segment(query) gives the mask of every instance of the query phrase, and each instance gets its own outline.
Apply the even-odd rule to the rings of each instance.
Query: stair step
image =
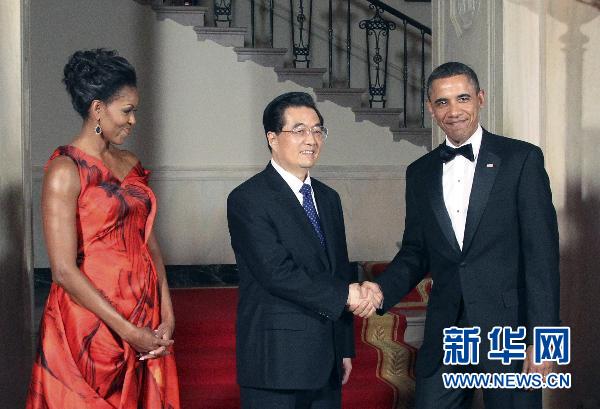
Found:
[[[317,96],[317,100],[320,101],[328,100],[342,106],[353,108],[360,108],[362,105],[362,97],[366,92],[366,88],[316,88],[314,91]]]
[[[157,14],[158,19],[161,20],[170,19],[184,26],[205,26],[205,16],[208,12],[208,7],[190,6],[152,6],[152,8]]]
[[[323,76],[328,70],[324,68],[289,68],[277,67],[273,70],[277,73],[280,82],[288,80],[295,82],[301,86],[313,88],[321,88],[323,85]]]
[[[157,3],[161,0],[147,0],[148,3],[155,3],[152,8],[157,14],[157,20],[170,19],[184,26],[192,26],[200,41],[210,40],[223,46],[233,47],[239,62],[250,60],[264,66],[273,67],[280,82],[289,80],[308,88],[313,88],[318,101],[329,100],[339,105],[351,108],[358,122],[367,120],[377,125],[390,128],[394,141],[405,140],[419,146],[424,146],[428,150],[432,150],[432,128],[401,128],[400,123],[403,113],[402,108],[376,108],[362,107],[362,103],[367,91],[363,88],[345,88],[343,84],[336,84],[339,88],[323,88],[323,78],[328,69],[322,68],[301,68],[283,67],[284,59],[288,52],[287,48],[280,48],[244,47],[245,38],[249,30],[245,27],[209,27],[205,25],[211,8],[202,6],[167,6]],[[203,0],[202,4],[209,1]]]
[[[226,47],[243,47],[245,35],[248,29],[244,27],[217,27],[195,26],[194,29],[200,41],[210,40]]]
[[[249,60],[261,65],[271,67],[282,67],[284,62],[284,58],[287,52],[287,48],[261,48],[239,47],[235,47],[234,50],[237,54],[240,62]]]
[[[396,141],[405,140],[410,142],[418,146],[424,146],[429,152],[432,148],[432,128],[392,128],[391,131],[393,135],[393,140]]]
[[[400,108],[370,108],[354,108],[352,109],[355,114],[357,122],[368,120],[378,125],[388,127],[394,129],[398,129],[401,115],[404,111]]]

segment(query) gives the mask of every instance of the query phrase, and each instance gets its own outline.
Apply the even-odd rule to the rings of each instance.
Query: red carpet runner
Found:
[[[237,288],[172,289],[172,296],[177,323],[175,348],[180,382],[182,408],[187,409],[234,409],[239,407],[239,392],[235,376],[235,320],[237,301]],[[343,390],[343,409],[409,409],[413,406],[414,384],[413,370],[416,350],[403,342],[407,319],[396,310],[381,317],[375,317],[365,320],[359,318],[355,320],[355,331],[357,356],[353,361],[353,369],[350,380]],[[412,302],[406,307],[421,307]]]

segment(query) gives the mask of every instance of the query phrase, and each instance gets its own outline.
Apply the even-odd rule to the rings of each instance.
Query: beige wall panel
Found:
[[[550,407],[558,409],[569,407],[595,408],[600,406],[600,393],[597,383],[600,364],[600,354],[597,350],[597,344],[600,337],[600,309],[595,307],[600,301],[600,281],[598,277],[597,256],[600,252],[600,182],[598,177],[600,170],[598,137],[600,133],[600,119],[596,97],[600,92],[600,8],[574,0],[548,0],[545,11],[545,72],[546,96],[545,101],[546,157],[559,218],[561,238],[561,313],[564,325],[571,325],[573,335],[571,364],[566,370],[573,372],[573,389],[569,391],[553,391],[549,393]]]
[[[569,390],[545,390],[544,409],[595,408],[600,407],[600,396],[596,381],[600,364],[600,354],[595,351],[599,334],[600,309],[594,307],[600,302],[600,282],[597,278],[597,255],[600,251],[598,236],[600,231],[600,183],[597,178],[600,173],[598,136],[600,132],[597,97],[600,92],[600,8],[596,2],[579,0],[504,0],[500,2],[465,1],[460,3],[480,3],[479,13],[489,11],[492,3],[502,8],[496,15],[496,25],[478,32],[476,23],[469,29],[481,37],[481,46],[485,46],[486,36],[495,33],[496,40],[480,50],[469,37],[452,34],[450,8],[459,1],[439,0],[433,3],[434,28],[441,30],[435,36],[434,61],[450,60],[449,56],[463,56],[466,62],[472,62],[476,70],[491,72],[496,67],[501,67],[502,73],[488,92],[499,92],[497,101],[502,117],[495,118],[499,132],[537,144],[543,149],[553,192],[553,200],[558,213],[561,251],[561,316],[564,325],[572,326],[572,364],[560,370],[573,373],[573,388]]]
[[[18,408],[24,406],[24,399],[27,389],[32,360],[31,315],[31,277],[29,273],[31,267],[30,224],[28,219],[29,191],[29,171],[24,171],[25,150],[27,146],[23,122],[26,116],[24,91],[26,78],[26,71],[23,60],[23,50],[27,50],[25,37],[21,29],[25,19],[22,2],[13,0],[0,2],[0,95],[0,332],[2,339],[3,364],[0,373],[0,408]]]
[[[77,49],[96,47],[116,48],[136,66],[141,99],[138,115],[138,124],[127,146],[139,156],[145,166],[155,171],[153,183],[157,190],[160,209],[156,228],[168,263],[174,264],[231,262],[232,258],[225,218],[225,200],[229,191],[252,173],[241,169],[261,170],[269,159],[261,121],[263,108],[275,95],[292,90],[309,90],[291,82],[279,82],[273,69],[250,62],[239,62],[233,50],[208,41],[199,42],[194,31],[169,19],[160,21],[150,7],[133,1],[50,0],[34,2],[32,13],[34,30],[32,34],[33,63],[32,68],[32,128],[34,179],[35,267],[46,267],[48,263],[40,229],[39,196],[43,165],[55,147],[69,142],[79,129],[81,121],[73,110],[61,80],[63,67],[69,55]],[[323,167],[333,167],[349,173],[349,177],[337,171],[327,173],[331,185],[348,185],[352,194],[342,195],[343,205],[362,216],[347,221],[351,254],[354,259],[393,258],[402,229],[404,180],[396,177],[404,172],[405,166],[427,151],[406,141],[394,142],[388,129],[366,122],[357,123],[351,110],[329,102],[323,102],[318,105],[331,132],[314,175]],[[390,216],[375,219],[368,213],[371,206],[377,214]],[[383,197],[380,203],[372,204],[374,194]],[[379,237],[385,244],[372,240],[373,235]],[[396,176],[389,179],[390,167]]]
[[[433,28],[434,44],[432,53],[433,67],[449,61],[459,61],[467,64],[473,68],[478,76],[481,88],[486,91],[486,107],[481,113],[481,124],[491,132],[500,133],[502,129],[502,61],[501,57],[502,47],[502,2],[478,0],[467,1],[455,0],[437,0],[432,2]],[[434,134],[438,136],[439,142],[443,140],[441,133],[437,127]]]

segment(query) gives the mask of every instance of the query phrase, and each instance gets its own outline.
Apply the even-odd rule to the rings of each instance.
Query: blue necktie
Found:
[[[311,191],[311,186],[307,184],[303,184],[302,188],[300,190],[303,196],[303,207],[314,229],[323,248],[325,248],[325,238],[322,230],[317,212],[314,205],[312,196]]]

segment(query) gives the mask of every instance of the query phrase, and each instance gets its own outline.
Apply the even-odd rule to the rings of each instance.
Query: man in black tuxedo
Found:
[[[263,115],[263,124],[272,158],[265,169],[233,190],[228,198],[227,208],[228,224],[240,278],[237,323],[237,376],[243,409],[337,409],[341,407],[341,385],[347,381],[352,367],[350,359],[354,356],[353,315],[346,310],[347,304],[355,308],[360,301],[361,291],[358,284],[350,284],[354,279],[348,259],[342,209],[339,195],[332,189],[309,176],[309,169],[316,163],[327,135],[322,118],[311,96],[305,93],[293,92],[276,97],[266,108]]]
[[[479,115],[485,96],[472,69],[462,63],[450,62],[435,68],[428,81],[428,106],[433,118],[446,134],[444,143],[409,166],[406,175],[406,220],[401,249],[376,283],[365,283],[364,287],[383,291],[383,312],[393,306],[428,273],[432,275],[433,285],[428,306],[423,343],[418,355],[416,367],[416,409],[470,408],[473,390],[467,389],[444,389],[441,374],[445,372],[536,372],[547,374],[552,368],[551,362],[533,365],[531,341],[534,327],[559,325],[559,253],[557,221],[541,150],[532,144],[492,134],[479,125]],[[459,366],[443,366],[443,329],[454,326],[482,328],[479,365]],[[527,356],[524,361],[515,361],[506,366],[496,360],[486,359],[489,346],[487,334],[495,326],[526,327]],[[520,389],[483,389],[486,409],[541,408],[541,391],[527,391]]]

